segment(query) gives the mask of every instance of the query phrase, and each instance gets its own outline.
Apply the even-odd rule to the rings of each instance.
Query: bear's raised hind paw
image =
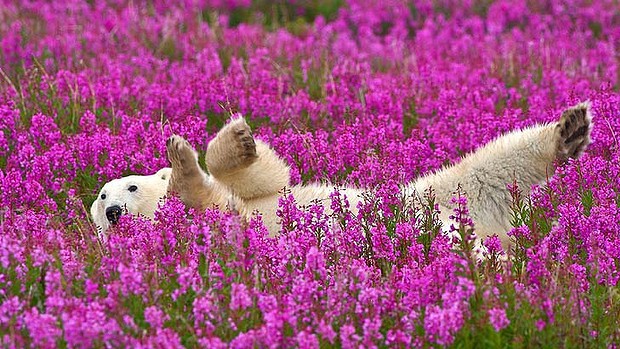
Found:
[[[592,119],[589,102],[584,102],[565,110],[562,114],[557,126],[557,133],[559,136],[557,148],[558,158],[563,159],[580,157],[591,141],[590,136],[592,125]]]

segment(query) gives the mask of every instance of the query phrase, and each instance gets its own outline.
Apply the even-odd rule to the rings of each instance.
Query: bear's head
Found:
[[[143,215],[149,218],[153,218],[158,203],[166,194],[172,168],[163,168],[154,174],[145,176],[135,175],[128,176],[110,181],[103,186],[96,199],[93,203],[90,210],[93,221],[100,231],[104,232],[112,225],[116,224],[121,215],[127,213],[137,215]]]

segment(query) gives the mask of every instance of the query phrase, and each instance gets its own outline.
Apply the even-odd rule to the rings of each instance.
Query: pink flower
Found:
[[[510,324],[510,320],[507,318],[506,314],[505,309],[501,308],[493,308],[488,310],[489,320],[490,323],[497,332],[505,328]]]
[[[317,337],[315,334],[306,332],[307,331],[300,331],[296,336],[296,343],[299,348],[319,348],[319,342]]]
[[[356,330],[354,326],[348,324],[341,327],[340,332],[340,338],[343,348],[357,348],[360,340],[360,335],[356,334]]]
[[[614,302],[597,302],[588,293],[616,286],[620,279],[620,209],[620,104],[617,45],[620,29],[614,1],[495,1],[481,5],[474,1],[335,0],[338,6],[317,6],[315,1],[284,1],[285,21],[273,21],[260,3],[247,0],[135,1],[33,1],[3,1],[0,10],[0,329],[2,345],[10,347],[179,347],[183,345],[221,348],[342,346],[347,348],[457,346],[462,331],[476,334],[486,327],[500,331],[524,319],[508,318],[506,304],[532,307],[536,329],[578,345],[598,344],[609,331],[592,323],[593,312],[615,316]],[[292,196],[282,197],[275,216],[281,220],[282,233],[272,238],[259,217],[247,221],[224,208],[188,209],[179,198],[166,198],[152,220],[127,215],[103,237],[93,229],[88,208],[103,183],[128,174],[150,174],[168,165],[165,140],[174,133],[184,136],[202,155],[222,124],[239,112],[247,117],[256,138],[269,143],[290,167],[291,185],[325,182],[369,189],[364,203],[352,208],[353,198],[334,191],[331,205],[325,201],[300,207]],[[563,108],[589,98],[595,115],[591,145],[581,159],[556,163],[548,181],[530,190],[508,182],[506,200],[514,199],[513,256],[504,253],[497,235],[483,241],[488,253],[508,259],[494,264],[494,275],[479,273],[489,264],[466,264],[447,236],[436,231],[439,203],[422,200],[422,207],[402,197],[402,185],[441,168],[507,131],[557,120]],[[460,193],[450,202],[456,231],[470,231],[476,214],[466,206],[489,199],[473,193]],[[488,323],[472,312],[469,305],[479,301]],[[574,337],[585,332],[599,337],[595,340]]]
[[[148,306],[144,311],[144,317],[146,321],[150,324],[152,328],[156,329],[160,329],[168,318],[166,314],[155,306]]]
[[[464,314],[459,303],[456,302],[447,308],[443,308],[433,305],[428,306],[426,310],[426,316],[424,320],[424,328],[429,341],[442,345],[449,345],[453,343],[455,334],[460,330],[464,322]]]
[[[58,326],[58,319],[50,314],[40,314],[36,308],[33,308],[29,311],[25,312],[24,317],[24,321],[25,327],[28,331],[35,345],[39,347],[46,347],[50,348],[55,346],[60,337],[61,339],[62,331]]]
[[[231,293],[230,308],[233,310],[243,310],[249,307],[253,304],[252,298],[245,284],[233,283],[231,287]]]

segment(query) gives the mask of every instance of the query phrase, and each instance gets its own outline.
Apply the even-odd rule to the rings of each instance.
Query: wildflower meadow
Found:
[[[579,347],[616,348],[620,345],[620,117],[620,9],[616,0],[290,0],[0,1],[0,347],[273,348]],[[290,166],[294,184],[320,182],[372,188],[376,196],[352,215],[348,201],[335,190],[329,211],[320,202],[301,208],[290,195],[282,197],[277,214],[282,223],[281,235],[271,238],[259,217],[246,222],[228,210],[189,211],[175,196],[162,202],[154,220],[124,215],[114,229],[99,235],[88,211],[103,183],[129,174],[151,174],[166,166],[166,139],[174,133],[183,136],[203,154],[208,143],[235,112],[244,115],[258,139],[268,142]],[[441,234],[432,191],[418,209],[406,206],[398,194],[398,185],[443,167],[507,131],[558,119],[563,109],[589,99],[593,114],[592,142],[584,156],[561,165],[554,176],[527,195],[512,185],[512,247],[504,250],[496,236],[484,240],[485,257],[476,258],[470,238],[474,232],[464,197],[455,196],[453,213],[460,225],[453,228],[465,238],[458,244]]]

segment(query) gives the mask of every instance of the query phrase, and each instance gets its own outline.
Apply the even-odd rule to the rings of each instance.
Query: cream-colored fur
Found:
[[[305,205],[317,200],[327,200],[334,189],[331,185],[318,185],[290,186],[289,167],[267,144],[252,137],[250,128],[243,118],[236,118],[226,125],[208,145],[205,160],[209,174],[204,173],[199,167],[196,152],[186,140],[179,136],[172,136],[167,143],[168,156],[173,170],[168,191],[178,195],[185,204],[201,210],[212,207],[224,208],[236,210],[243,217],[250,218],[255,214],[260,214],[271,235],[276,235],[280,229],[279,220],[276,214],[279,198],[284,191],[293,195],[298,205]],[[352,207],[356,208],[361,190],[346,187],[342,192],[348,197]]]
[[[166,194],[172,170],[171,168],[164,168],[152,175],[143,176],[137,175],[128,176],[110,181],[103,186],[96,199],[91,206],[90,211],[93,221],[97,227],[101,232],[105,232],[110,226],[116,222],[118,218],[118,214],[130,213],[136,215],[142,215],[152,219],[159,202]],[[108,211],[110,219],[106,216],[106,211]],[[114,207],[118,207],[118,211],[113,210]]]
[[[590,142],[591,119],[589,103],[582,103],[564,111],[558,122],[535,126],[503,135],[465,157],[460,162],[402,186],[403,197],[413,201],[429,187],[433,187],[441,212],[441,219],[446,229],[452,223],[449,218],[452,211],[450,200],[459,186],[468,198],[468,207],[479,236],[498,234],[506,245],[509,239],[506,234],[510,228],[510,195],[506,185],[515,182],[526,195],[533,184],[541,183],[554,174],[556,162],[579,157]],[[294,196],[298,204],[305,205],[317,200],[324,201],[329,213],[329,196],[334,192],[334,187],[326,185],[289,186],[289,168],[268,145],[260,141],[254,141],[249,127],[242,118],[236,118],[224,127],[209,144],[206,153],[206,162],[210,175],[205,174],[198,165],[196,153],[186,141],[177,135],[168,140],[168,156],[172,165],[172,176],[168,190],[177,193],[187,205],[201,209],[214,206],[236,209],[244,218],[249,218],[254,214],[261,214],[271,236],[279,233],[280,227],[276,213],[279,199],[284,188]],[[358,203],[364,190],[348,187],[341,192],[348,198],[352,211],[356,213]]]
[[[292,194],[299,205],[306,205],[316,201],[323,201],[329,214],[329,198],[335,188],[329,185],[318,184],[290,186],[289,167],[267,144],[252,137],[250,128],[242,118],[236,118],[226,125],[208,145],[205,158],[209,175],[198,166],[197,154],[188,142],[178,136],[171,136],[167,143],[167,154],[173,168],[166,168],[151,176],[131,176],[115,180],[105,185],[91,208],[91,214],[96,225],[104,231],[112,224],[106,216],[106,209],[114,205],[122,207],[124,212],[152,217],[158,201],[168,192],[176,193],[186,205],[202,210],[211,207],[236,210],[246,219],[260,213],[271,236],[278,234],[281,228],[276,212],[283,191]],[[452,223],[449,217],[452,212],[450,200],[459,185],[468,199],[468,206],[479,236],[498,234],[506,246],[509,239],[506,234],[510,227],[510,194],[505,186],[516,181],[523,193],[528,195],[531,185],[543,182],[555,173],[555,163],[580,156],[590,142],[591,118],[589,104],[583,103],[563,111],[560,121],[515,131],[499,137],[465,157],[458,163],[403,185],[401,189],[404,198],[412,203],[428,188],[432,187],[440,206],[442,222],[446,231]],[[357,205],[362,199],[363,189],[347,187],[340,190],[348,198],[352,212],[357,213]],[[137,185],[139,190],[131,193],[126,189],[131,185]],[[102,199],[101,194],[107,194],[106,200]]]

